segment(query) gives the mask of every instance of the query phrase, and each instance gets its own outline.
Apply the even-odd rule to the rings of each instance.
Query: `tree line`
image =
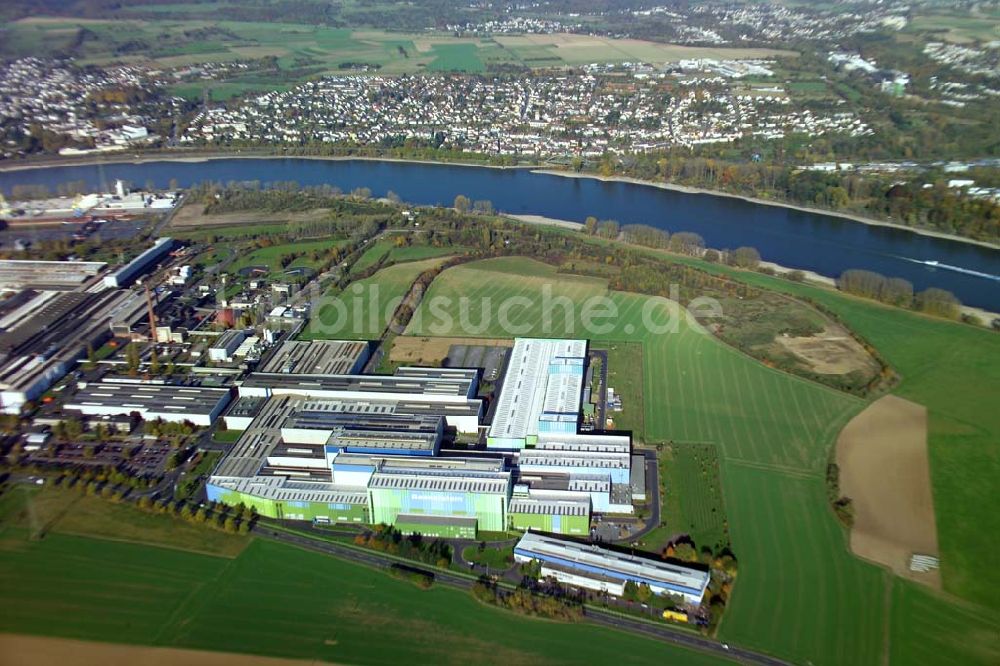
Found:
[[[962,305],[959,299],[950,292],[937,288],[930,288],[915,294],[913,285],[905,279],[884,276],[876,272],[857,269],[851,269],[843,273],[837,283],[838,288],[844,292],[896,306],[915,310],[928,314],[957,321],[962,315]]]
[[[621,175],[649,181],[670,183],[827,209],[836,212],[859,214],[912,227],[929,228],[980,240],[1000,242],[1000,204],[990,199],[971,197],[956,189],[948,187],[946,177],[930,174],[931,187],[924,187],[922,178],[900,183],[897,174],[862,174],[852,171],[812,171],[792,164],[732,161],[670,153],[654,153],[607,156],[592,164],[583,164],[580,169],[593,169],[606,176]]]
[[[548,594],[541,594],[521,585],[512,591],[502,590],[486,576],[481,576],[471,588],[471,595],[481,602],[505,608],[519,614],[571,622],[580,621],[584,614],[582,601],[578,597],[564,593],[559,596],[555,595],[561,590],[550,589]]]
[[[442,568],[448,568],[452,560],[452,547],[445,541],[440,539],[428,540],[418,533],[403,535],[401,531],[392,526],[380,523],[369,530],[354,537],[354,544]]]

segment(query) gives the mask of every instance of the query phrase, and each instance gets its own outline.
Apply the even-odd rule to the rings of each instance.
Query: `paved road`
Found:
[[[648,449],[637,449],[636,451],[644,456],[645,464],[647,502],[651,509],[651,514],[641,529],[628,535],[625,540],[631,542],[639,539],[658,527],[660,523],[660,505],[658,475],[657,451]]]
[[[643,635],[692,649],[703,651],[740,662],[774,666],[785,666],[787,662],[762,654],[732,646],[694,634],[690,634],[640,620],[629,618],[588,606],[584,613],[587,620],[593,623]],[[368,552],[325,541],[318,541],[308,537],[273,529],[265,524],[258,524],[253,531],[258,536],[298,546],[306,549],[336,556],[351,561],[382,569],[391,567],[396,561],[376,551]],[[431,572],[437,582],[464,589],[470,589],[476,581],[436,569]],[[420,567],[419,562],[408,566]]]
[[[602,430],[606,428],[607,420],[607,398],[608,376],[608,352],[605,350],[591,350],[591,354],[601,358],[601,368],[599,380],[600,390],[600,395],[592,395],[591,399],[593,402],[596,398],[598,409],[597,416],[595,425],[598,430]]]

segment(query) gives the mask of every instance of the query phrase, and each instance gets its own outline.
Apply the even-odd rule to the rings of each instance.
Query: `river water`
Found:
[[[588,216],[656,226],[670,232],[693,231],[704,237],[708,246],[717,248],[756,247],[765,260],[834,277],[850,268],[862,268],[909,280],[917,290],[933,286],[951,291],[964,303],[1000,312],[1000,251],[962,242],[920,235],[905,230],[871,225],[822,214],[752,203],[729,197],[677,192],[643,185],[547,175],[523,169],[497,169],[415,163],[355,160],[343,161],[284,158],[250,159],[223,158],[197,162],[162,161],[78,166],[64,166],[0,172],[0,189],[8,194],[14,184],[44,184],[53,189],[62,182],[84,180],[94,189],[107,186],[120,177],[140,187],[150,180],[158,187],[166,187],[173,178],[183,187],[202,181],[295,181],[304,185],[330,184],[347,191],[366,186],[377,197],[393,191],[405,201],[419,205],[451,205],[456,195],[490,200],[498,211],[514,214],[529,214],[580,222]]]

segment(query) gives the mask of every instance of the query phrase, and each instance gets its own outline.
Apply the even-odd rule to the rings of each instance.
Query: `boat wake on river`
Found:
[[[938,268],[957,272],[982,278],[996,281],[1000,281],[1000,275],[996,275],[952,265],[941,263],[935,260],[922,260],[906,257],[898,257],[901,259],[915,263],[921,264],[933,268]]]

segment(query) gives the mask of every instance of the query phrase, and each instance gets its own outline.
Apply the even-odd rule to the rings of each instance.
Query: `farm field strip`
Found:
[[[131,544],[53,534],[39,542],[6,531],[0,548],[0,601],[6,610],[0,622],[2,632],[63,636],[73,638],[263,654],[327,662],[376,664],[481,662],[501,664],[550,662],[577,663],[593,658],[637,665],[663,658],[696,665],[720,663],[720,659],[633,635],[594,627],[538,621],[479,604],[467,592],[441,587],[423,590],[373,569],[281,544],[256,539],[234,560]],[[378,631],[382,640],[372,643],[371,631]]]
[[[206,9],[166,11],[150,19],[66,19],[26,18],[7,24],[6,44],[0,45],[0,55],[15,57],[61,49],[72,50],[82,64],[143,63],[161,68],[184,67],[210,62],[223,62],[274,57],[281,69],[239,72],[219,81],[180,81],[172,87],[173,93],[200,100],[205,89],[212,89],[212,99],[219,100],[253,91],[285,90],[311,78],[357,73],[359,66],[376,66],[383,75],[445,71],[484,72],[488,64],[514,64],[529,67],[575,66],[595,62],[639,61],[660,63],[688,58],[745,58],[795,56],[794,52],[769,49],[691,47],[628,39],[617,39],[574,34],[508,36],[493,38],[456,37],[450,33],[395,33],[372,29],[357,30],[302,24],[204,20]],[[77,43],[79,28],[85,27],[93,38]],[[135,43],[150,43],[145,53],[133,52]],[[191,33],[204,30],[205,36],[193,42]],[[148,6],[132,10],[146,11]]]

